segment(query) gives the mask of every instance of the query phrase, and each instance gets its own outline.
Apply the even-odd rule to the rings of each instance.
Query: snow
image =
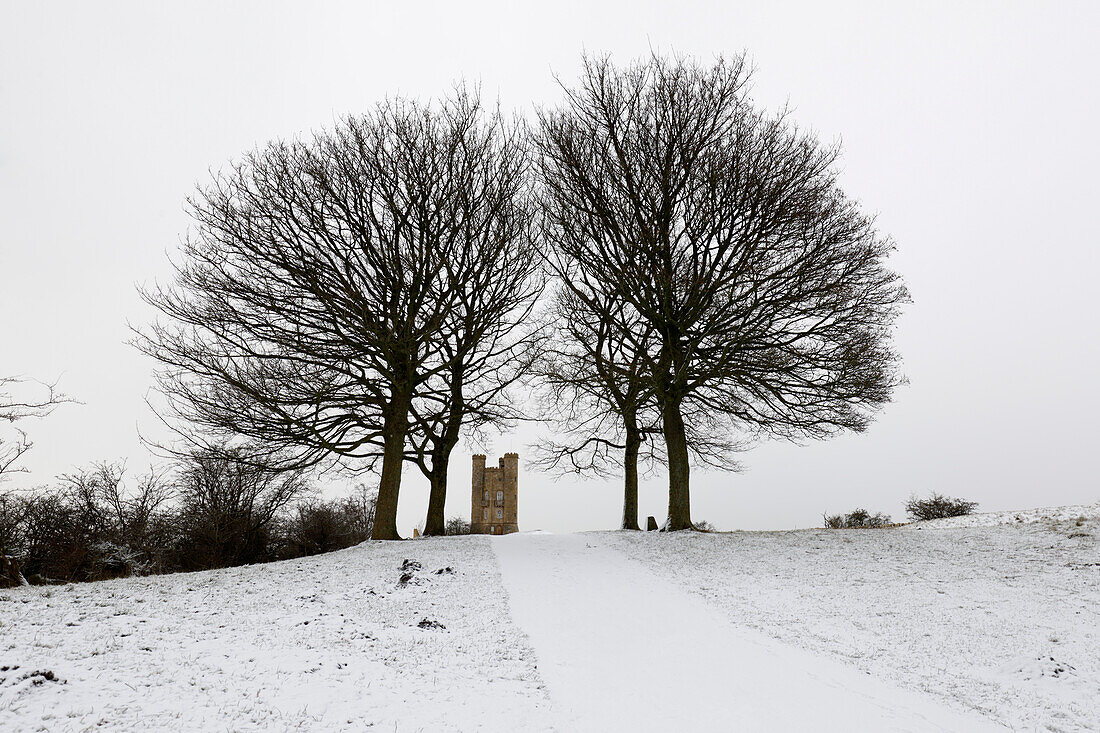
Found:
[[[511,622],[494,557],[484,536],[400,543],[369,543],[331,554],[299,560],[190,574],[0,591],[0,731],[103,731],[281,730],[427,731],[474,728],[471,721],[487,730],[547,731],[548,703],[524,637]],[[422,566],[401,571],[405,558]]]
[[[736,626],[684,586],[662,578],[588,535],[511,535],[494,541],[514,617],[530,638],[555,705],[561,731],[671,731],[689,728],[700,731],[989,731],[1002,729],[976,713],[957,710],[927,694],[915,693],[860,673],[855,668]]]
[[[964,518],[974,526],[957,527],[947,519],[884,530],[694,533],[603,532],[562,535],[532,532],[502,537],[432,538],[400,543],[371,543],[314,558],[215,571],[84,584],[0,590],[0,731],[373,730],[385,731],[766,730],[1100,730],[1100,515],[1076,508],[1024,512],[1027,521],[1004,523],[1009,513]]]
[[[907,525],[907,529],[934,529],[982,527],[1011,524],[1050,523],[1069,522],[1079,520],[1100,519],[1100,502],[1091,504],[1036,508],[1025,510],[1015,510],[983,513],[917,522]]]
[[[640,561],[657,574],[708,601],[739,627],[757,630],[778,641],[851,665],[877,679],[887,680],[972,709],[1017,730],[1100,731],[1100,549],[1096,541],[1100,519],[939,529],[825,530],[716,533],[595,533],[588,542],[612,547]]]

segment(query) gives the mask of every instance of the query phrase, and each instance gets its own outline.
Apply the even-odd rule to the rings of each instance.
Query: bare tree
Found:
[[[643,351],[652,335],[646,324],[623,313],[631,308],[614,294],[598,287],[574,288],[560,286],[556,293],[557,336],[540,361],[537,373],[546,390],[543,410],[554,424],[558,438],[537,445],[539,458],[535,464],[546,468],[604,475],[611,466],[622,466],[624,491],[621,529],[638,530],[638,468],[640,452],[649,435],[660,430],[653,407],[653,394],[643,369]],[[618,328],[632,329],[629,338]],[[652,440],[648,457],[652,459]]]
[[[7,422],[14,432],[14,439],[0,436],[0,481],[8,474],[26,471],[15,464],[33,445],[25,432],[17,426],[25,420],[46,417],[60,404],[74,401],[65,395],[56,391],[56,384],[46,384],[32,381],[18,377],[0,377],[0,423]],[[33,394],[25,395],[29,385],[34,385],[31,389]]]
[[[840,151],[795,128],[784,111],[770,116],[754,108],[746,94],[750,72],[741,56],[708,65],[654,56],[620,69],[606,59],[586,59],[579,86],[567,89],[564,107],[540,113],[540,194],[551,260],[566,284],[584,299],[597,289],[613,293],[630,307],[630,319],[615,315],[611,324],[622,339],[635,341],[659,411],[669,470],[668,530],[690,529],[689,457],[724,468],[746,434],[821,438],[840,430],[863,430],[902,380],[889,340],[894,320],[907,295],[900,278],[883,264],[893,245],[838,187],[834,164]],[[637,317],[653,331],[652,345],[638,340],[630,322]]]
[[[444,512],[447,488],[447,476],[450,457],[464,431],[478,433],[490,424],[500,427],[524,418],[524,413],[513,400],[509,389],[529,371],[539,350],[540,331],[529,322],[534,302],[531,298],[506,319],[498,320],[491,333],[480,328],[449,333],[453,340],[444,337],[438,346],[452,365],[428,383],[412,409],[415,426],[410,435],[408,457],[429,481],[430,489],[428,508],[422,534],[429,536],[441,536],[446,533]],[[507,339],[507,331],[523,331],[519,338]],[[528,257],[520,266],[538,262],[537,258]],[[516,290],[509,298],[517,296],[531,290]]]
[[[164,364],[158,383],[175,415],[213,437],[202,442],[206,450],[239,435],[268,448],[260,463],[294,470],[333,461],[360,469],[381,466],[373,539],[398,539],[396,511],[408,435],[419,417],[412,410],[425,393],[439,394],[438,382],[457,358],[438,349],[437,335],[453,321],[458,294],[454,265],[472,256],[470,247],[512,230],[515,211],[505,195],[510,189],[488,175],[505,145],[486,132],[477,96],[461,91],[435,106],[404,100],[386,101],[369,114],[343,120],[333,131],[304,142],[277,142],[255,152],[199,190],[189,203],[197,227],[185,245],[174,288],[149,291],[145,297],[169,319],[138,339],[138,346]]]
[[[177,485],[182,506],[181,519],[188,557],[184,559],[185,568],[192,569],[230,566],[273,559],[270,553],[270,534],[277,516],[294,500],[309,491],[305,473],[300,470],[269,471],[258,465],[254,456],[249,456],[242,448],[224,448],[212,451],[198,451],[180,465]]]
[[[463,227],[459,244],[445,263],[447,283],[452,300],[428,347],[437,353],[442,366],[423,382],[411,409],[414,424],[409,436],[407,455],[429,481],[430,493],[423,535],[445,535],[445,507],[449,459],[464,431],[478,433],[487,426],[501,427],[525,416],[512,399],[511,388],[530,370],[544,339],[544,322],[534,311],[545,282],[537,249],[530,237],[529,167],[524,130],[517,124],[506,124],[497,112],[486,123],[468,131],[464,144],[468,166],[467,194],[459,204]]]

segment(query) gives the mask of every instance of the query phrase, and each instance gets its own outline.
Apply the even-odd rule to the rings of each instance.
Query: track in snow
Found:
[[[725,731],[968,731],[1005,730],[977,713],[946,708],[939,700],[880,681],[842,664],[775,641],[759,633],[735,627],[702,600],[660,578],[625,555],[587,540],[585,536],[521,533],[493,539],[514,621],[527,633],[538,659],[538,668],[549,689],[562,731],[665,731],[683,729]]]

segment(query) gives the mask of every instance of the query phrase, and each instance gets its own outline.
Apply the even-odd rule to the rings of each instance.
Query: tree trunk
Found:
[[[432,470],[428,475],[430,486],[429,501],[423,534],[427,536],[441,536],[445,534],[445,505],[447,489],[447,476],[450,456],[458,442],[466,405],[462,395],[463,373],[460,368],[454,368],[450,376],[451,382],[450,409],[442,436],[436,440],[432,456]]]
[[[626,432],[626,441],[624,457],[624,501],[623,505],[622,530],[641,530],[638,521],[638,458],[641,441],[640,432],[628,426]]]
[[[662,412],[664,434],[668,459],[669,477],[669,499],[668,518],[664,529],[669,532],[693,528],[690,516],[689,473],[688,451],[684,425],[680,407],[680,399],[666,399]]]
[[[438,462],[433,459],[433,469],[429,477],[430,491],[427,513],[423,532],[423,536],[443,536],[445,532],[445,505],[447,489],[447,472],[449,461],[449,450],[448,455]]]
[[[396,517],[404,456],[405,439],[408,428],[408,401],[397,398],[391,402],[383,429],[384,446],[382,467],[371,540],[397,540],[401,539],[396,526]]]

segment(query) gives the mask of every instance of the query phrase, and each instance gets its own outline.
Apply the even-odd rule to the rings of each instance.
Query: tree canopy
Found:
[[[690,528],[689,452],[706,463],[726,466],[742,436],[823,437],[843,429],[862,431],[902,378],[889,340],[892,324],[908,293],[885,261],[894,245],[838,186],[835,165],[840,148],[823,145],[791,122],[786,112],[770,115],[758,110],[747,96],[750,73],[743,57],[719,58],[713,65],[656,56],[619,68],[607,58],[587,58],[577,87],[566,87],[564,105],[541,112],[538,137],[540,198],[548,262],[574,297],[606,318],[617,339],[634,344],[661,420],[670,479],[669,530]],[[621,305],[613,310],[599,306],[610,297]]]
[[[282,468],[304,468],[335,459],[368,468],[382,462],[373,537],[397,539],[396,514],[402,464],[408,457],[410,432],[471,420],[491,421],[511,414],[493,405],[513,378],[507,376],[512,357],[523,359],[525,334],[514,337],[539,289],[526,247],[525,208],[526,162],[522,137],[498,115],[486,116],[476,95],[462,90],[435,105],[394,98],[305,141],[275,142],[253,152],[205,185],[188,202],[196,227],[186,242],[174,285],[146,292],[147,300],[168,318],[139,339],[139,346],[161,362],[160,387],[178,416],[213,436],[210,447],[241,435]],[[436,451],[432,433],[417,444]]]

